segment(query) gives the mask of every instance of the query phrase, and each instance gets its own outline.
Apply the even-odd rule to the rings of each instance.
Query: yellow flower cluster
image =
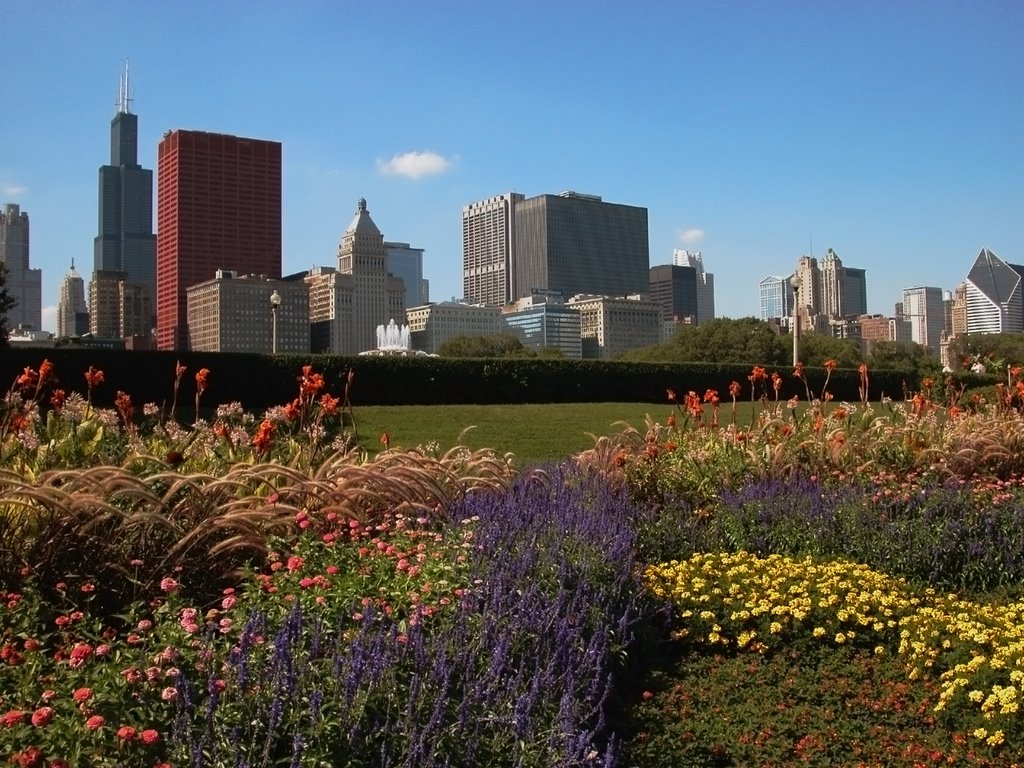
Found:
[[[985,721],[996,721],[1004,730],[977,729],[991,746],[1002,742],[1005,731],[1022,729],[1020,704],[1024,696],[1024,603],[985,605],[928,590],[913,590],[905,581],[876,572],[864,565],[843,561],[824,562],[773,555],[764,557],[744,552],[698,554],[686,561],[674,561],[647,567],[643,581],[652,593],[673,602],[683,626],[676,635],[712,645],[727,646],[762,652],[789,639],[806,635],[839,645],[856,643],[872,645],[876,655],[895,648],[906,659],[910,679],[942,670],[938,712],[957,699],[975,710]]]

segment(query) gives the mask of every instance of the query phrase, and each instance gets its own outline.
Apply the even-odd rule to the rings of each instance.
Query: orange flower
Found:
[[[126,427],[132,423],[133,408],[130,396],[124,392],[119,390],[116,396],[115,405]]]
[[[732,398],[738,397],[741,392],[741,385],[736,381],[732,381],[729,386],[729,393]]]
[[[301,402],[299,399],[295,399],[285,407],[284,414],[287,420],[294,421],[300,418],[301,414]]]
[[[716,406],[721,402],[717,390],[711,389],[707,389],[704,396],[704,402],[710,403],[714,406]],[[738,388],[738,383],[734,382]],[[737,392],[733,396],[739,393],[737,388]],[[730,391],[731,393],[731,386]]]
[[[325,392],[320,399],[320,405],[326,415],[334,415],[337,411],[337,409],[340,399],[332,396]]]
[[[54,378],[54,365],[47,359],[44,360],[40,366],[39,373],[39,387],[45,386],[48,383]]]
[[[666,390],[667,398],[669,402],[676,402],[676,392],[670,388]]]
[[[772,372],[771,376],[772,384],[773,388],[775,392],[779,392],[782,387],[782,377],[776,372]]]
[[[803,363],[798,361],[794,367],[794,371],[793,375],[798,378],[803,378],[805,373],[804,367]]]
[[[389,450],[391,440],[389,433],[385,430],[381,435],[379,440],[381,445],[383,446],[385,450]]]
[[[56,389],[53,393],[50,399],[50,404],[56,411],[60,411],[64,404],[66,399],[66,392],[62,389]]]
[[[766,378],[766,371],[763,367],[755,366],[752,371],[752,372],[748,377],[749,380],[754,383],[760,382]]]
[[[676,417],[675,413],[670,413],[667,419],[667,424],[670,428],[674,428],[676,425]]]
[[[830,373],[837,367],[837,363],[835,359],[828,359],[823,363],[823,367]]]
[[[208,377],[210,373],[209,369],[205,368],[201,368],[195,375],[197,391],[197,396],[202,395],[208,385]]]
[[[91,391],[93,387],[97,386],[105,381],[104,371],[96,369],[91,365],[88,370],[84,374],[88,387]]]
[[[26,366],[23,371],[23,373],[18,376],[15,383],[17,387],[24,390],[35,389],[39,380],[39,376],[33,368]]]
[[[269,448],[275,428],[274,423],[268,419],[264,419],[257,429],[256,433],[253,438],[252,443],[258,454],[265,453]]]

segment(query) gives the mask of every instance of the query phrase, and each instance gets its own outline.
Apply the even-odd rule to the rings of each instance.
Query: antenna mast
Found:
[[[119,90],[117,104],[117,112],[126,114],[130,113],[130,109],[133,99],[131,95],[129,76],[129,64],[128,59],[124,59],[124,70],[119,79]]]

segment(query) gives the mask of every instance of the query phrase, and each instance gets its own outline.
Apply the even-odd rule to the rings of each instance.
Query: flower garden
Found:
[[[18,375],[0,407],[0,753],[13,766],[173,766],[1014,766],[1024,751],[1024,382],[1015,368],[1008,383],[978,394],[930,381],[898,402],[879,397],[862,365],[860,402],[840,403],[808,386],[803,372],[757,368],[727,393],[669,392],[665,419],[630,429],[556,465],[522,468],[511,455],[431,445],[400,449],[382,434],[382,452],[369,459],[345,425],[352,408],[346,392],[330,393],[312,365],[299,371],[295,400],[262,414],[204,401],[211,370],[168,372],[169,404],[138,404],[98,369],[59,371],[47,361]],[[115,388],[114,409],[92,405],[99,387]]]

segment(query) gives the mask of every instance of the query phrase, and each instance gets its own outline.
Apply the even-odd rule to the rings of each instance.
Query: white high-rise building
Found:
[[[910,324],[912,340],[934,354],[939,353],[945,325],[945,308],[942,288],[920,286],[903,289],[902,312],[900,316]]]
[[[705,271],[701,252],[677,249],[673,251],[672,261],[673,265],[694,269],[696,278],[697,320],[698,324],[715,319],[714,275]]]
[[[1022,281],[1024,266],[1006,263],[988,248],[982,248],[966,279],[966,321],[968,335],[988,333],[1021,332],[1024,328],[1024,287]]]

